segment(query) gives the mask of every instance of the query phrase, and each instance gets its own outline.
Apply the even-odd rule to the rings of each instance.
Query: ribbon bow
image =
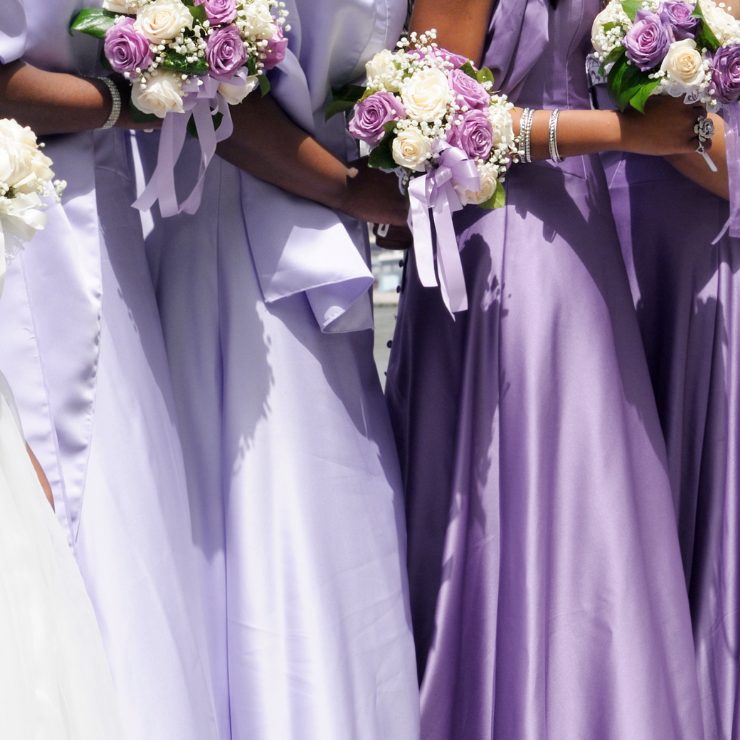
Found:
[[[409,186],[411,227],[414,238],[414,248],[420,281],[424,287],[433,287],[438,284],[435,272],[429,209],[432,209],[437,239],[437,262],[440,289],[445,305],[454,319],[454,312],[467,310],[468,303],[464,277],[451,213],[461,210],[463,206],[454,186],[455,182],[467,191],[477,192],[481,189],[480,176],[476,166],[461,149],[443,142],[438,145],[439,166],[424,176],[412,180]]]
[[[200,206],[206,170],[215,153],[217,144],[233,134],[233,126],[228,103],[218,92],[219,81],[207,76],[198,78],[192,78],[183,84],[183,103],[184,113],[168,113],[164,118],[159,145],[157,166],[143,193],[132,206],[142,211],[148,210],[159,199],[161,216],[167,217],[183,213],[194,214]],[[175,186],[174,170],[184,144],[188,121],[192,114],[199,139],[201,154],[198,180],[191,193],[182,204],[178,204]],[[221,125],[215,130],[213,116],[222,113]],[[237,85],[240,78],[246,85],[244,77],[238,75],[228,82]]]
[[[12,198],[0,197],[0,294],[2,290],[6,268],[6,238],[13,245],[13,241],[17,242],[19,249],[22,242],[30,241],[36,232],[44,228],[47,220],[46,214],[38,209],[43,205],[37,193],[19,194]]]

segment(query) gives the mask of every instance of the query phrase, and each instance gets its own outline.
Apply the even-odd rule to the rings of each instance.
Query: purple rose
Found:
[[[281,28],[278,27],[276,32],[268,42],[263,52],[263,60],[264,68],[267,72],[272,69],[283,61],[285,57],[285,53],[288,45],[288,41],[283,35]]]
[[[740,97],[740,44],[719,48],[714,54],[709,56],[712,65],[710,94],[722,103],[727,104],[737,101]]]
[[[695,4],[690,4],[684,0],[665,0],[659,8],[658,13],[664,23],[671,27],[674,36],[676,40],[683,40],[689,38],[694,39],[699,29],[700,19],[691,15],[695,8]]]
[[[661,62],[668,50],[673,40],[670,28],[664,23],[659,15],[641,8],[636,14],[635,22],[626,34],[623,42],[626,49],[626,56],[631,61],[642,71],[649,71]]]
[[[146,38],[135,31],[133,18],[125,18],[120,22],[116,23],[106,31],[104,45],[104,53],[112,68],[117,72],[122,74],[126,72],[134,73],[136,69],[145,69],[149,67],[152,61],[152,54],[150,48],[150,43]]]
[[[349,125],[349,132],[355,138],[366,142],[371,146],[377,145],[385,135],[384,124],[390,121],[398,120],[405,117],[406,113],[400,99],[387,92],[378,92],[370,96],[356,105],[354,115]]]
[[[221,81],[229,81],[237,70],[246,64],[247,60],[246,50],[237,28],[231,24],[224,27],[216,29],[208,38],[206,49],[206,59],[210,67],[209,74],[212,78]]]
[[[470,158],[487,160],[490,155],[493,144],[493,131],[491,123],[485,112],[478,110],[469,110],[456,118],[448,135],[448,141],[452,146],[456,146],[463,150]]]
[[[490,104],[491,96],[482,85],[472,78],[466,73],[456,69],[449,72],[447,77],[450,88],[456,94],[457,102],[467,104],[470,108],[483,110],[487,110]]]
[[[236,4],[236,0],[205,0],[205,10],[207,18],[212,26],[232,23],[236,19],[237,13]]]

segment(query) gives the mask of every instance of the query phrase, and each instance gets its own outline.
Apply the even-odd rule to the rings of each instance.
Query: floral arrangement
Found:
[[[287,44],[282,32],[287,12],[278,0],[104,0],[102,8],[82,10],[72,22],[71,29],[104,39],[103,58],[111,70],[121,74],[132,83],[131,104],[142,113],[163,118],[170,112],[184,113],[183,99],[188,93],[188,80],[208,77],[218,82],[218,93],[234,106],[259,85],[264,93],[270,89],[264,73],[283,61]]]
[[[491,209],[505,205],[504,178],[518,151],[511,116],[512,105],[505,96],[493,93],[494,81],[489,69],[476,70],[469,60],[440,48],[435,42],[436,34],[433,30],[420,35],[413,33],[399,42],[396,51],[383,50],[366,64],[366,87],[349,86],[335,92],[334,101],[327,111],[327,117],[343,110],[355,109],[348,128],[352,136],[370,147],[369,166],[399,172],[403,190],[408,193],[420,277],[423,285],[437,285],[434,270],[428,210],[433,209],[438,245],[437,263],[443,298],[450,312],[467,309],[467,300],[451,214],[469,203]]]
[[[59,203],[66,181],[53,180],[52,161],[41,150],[44,144],[37,143],[36,136],[30,128],[21,126],[14,119],[0,119],[0,270],[4,271],[5,266],[36,232],[44,228],[47,219],[42,209],[47,205],[41,199],[49,196]]]
[[[612,0],[593,22],[592,42],[603,72],[607,73],[607,86],[614,101],[622,111],[629,105],[642,112],[649,95],[666,94],[676,97],[684,96],[687,103],[701,102],[711,111],[737,101],[740,97],[740,24],[720,6],[711,0]]]
[[[228,106],[238,104],[258,86],[265,95],[270,89],[265,73],[283,61],[288,43],[283,34],[287,12],[280,0],[103,0],[103,7],[82,10],[72,22],[71,29],[103,39],[102,63],[113,71],[122,74],[132,85],[130,105],[132,117],[136,122],[163,119],[157,168],[143,193],[133,206],[147,211],[158,199],[162,216],[171,216],[183,212],[194,213],[200,205],[205,171],[215,152],[217,143],[229,137],[234,130]],[[187,130],[200,140],[202,157],[198,180],[189,197],[180,206],[175,195],[174,168],[183,146]]]

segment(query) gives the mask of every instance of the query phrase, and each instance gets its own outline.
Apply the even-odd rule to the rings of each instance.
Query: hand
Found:
[[[337,205],[338,210],[356,219],[374,223],[402,227],[406,225],[408,213],[408,206],[404,197],[399,191],[397,177],[393,174],[370,168],[365,157],[347,170],[346,186],[341,203]]]
[[[402,226],[384,225],[385,236],[382,236],[378,233],[380,225],[373,223],[372,230],[376,238],[376,246],[383,249],[394,250],[405,250],[413,246],[413,236],[407,225]]]
[[[644,115],[632,109],[619,115],[622,143],[621,150],[635,153],[664,156],[674,154],[682,154],[694,152],[700,143],[694,129],[700,115],[707,116],[706,110],[701,104],[688,105],[680,98],[657,96],[649,99]],[[703,143],[706,150],[711,149],[711,139]]]

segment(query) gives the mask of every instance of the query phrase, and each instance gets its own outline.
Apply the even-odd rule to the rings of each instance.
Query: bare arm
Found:
[[[236,166],[257,177],[296,195],[310,199],[359,219],[379,223],[402,225],[406,223],[407,211],[405,200],[398,191],[396,176],[370,169],[364,164],[349,168],[325,149],[307,133],[291,122],[272,98],[252,94],[240,105],[233,108],[234,134],[218,146],[218,154]]]
[[[72,133],[100,128],[108,120],[112,107],[112,97],[104,81],[67,74],[42,71],[20,60],[6,65],[0,65],[0,116],[14,118],[20,123],[31,127],[37,135]],[[118,85],[122,96],[122,110],[117,126],[125,128],[154,128],[157,124],[136,124],[131,120],[128,107],[129,85]]]
[[[54,510],[54,502],[52,492],[47,478],[40,464],[29,446],[26,444],[26,448],[42,488],[47,499],[53,510]]]

